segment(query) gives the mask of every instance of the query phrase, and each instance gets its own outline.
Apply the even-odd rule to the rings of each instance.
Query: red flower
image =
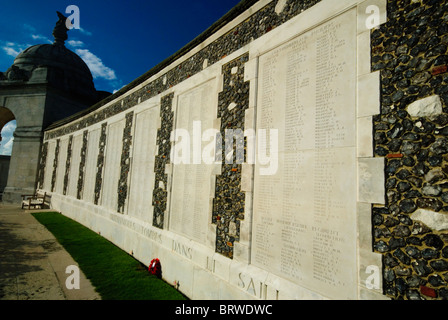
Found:
[[[156,276],[159,278],[163,277],[162,276],[162,273],[160,261],[158,258],[152,260],[148,268],[148,270],[151,274]]]

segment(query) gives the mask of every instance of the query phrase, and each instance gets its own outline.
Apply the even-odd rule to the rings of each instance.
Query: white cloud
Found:
[[[50,44],[54,42],[52,41],[48,38],[42,35],[36,34],[32,34],[31,37],[35,40],[40,40],[50,43]]]
[[[112,93],[114,94],[115,93],[124,87],[126,85],[122,85],[122,81],[117,82],[113,83],[113,84],[114,87],[118,87],[118,89],[114,89]]]
[[[92,36],[92,33],[86,30],[81,27],[78,29],[74,29],[77,30],[82,31],[80,32],[88,36]]]
[[[1,132],[2,136],[7,135],[12,135],[15,130],[17,125],[15,120],[11,120],[13,121],[8,122],[3,128]]]
[[[1,132],[2,141],[0,143],[0,155],[11,155],[13,143],[14,137],[13,139],[13,134],[16,128],[16,121],[14,120],[9,122],[3,127],[3,128]]]
[[[12,139],[3,139],[0,143],[0,155],[11,155],[12,151],[13,142],[14,138],[10,138]]]
[[[6,47],[2,47],[2,48],[5,52],[8,55],[14,57],[16,57],[20,52],[13,48],[5,46]]]
[[[68,45],[69,45],[73,47],[81,47],[85,44],[81,41],[77,40],[69,40],[67,41]]]
[[[20,44],[11,42],[6,42],[6,44],[0,48],[8,55],[14,57],[16,57],[19,53],[27,48],[27,46],[25,45]]]
[[[104,65],[101,59],[92,53],[87,49],[76,49],[76,53],[81,57],[88,66],[94,78],[102,78],[108,80],[113,80],[117,79],[115,71],[108,67]]]

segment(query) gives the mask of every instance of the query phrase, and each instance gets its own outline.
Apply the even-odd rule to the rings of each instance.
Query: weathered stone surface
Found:
[[[424,186],[422,190],[423,194],[429,196],[436,196],[440,195],[441,191],[441,188],[439,186],[427,185],[428,186]]]
[[[419,118],[422,117],[434,117],[442,113],[442,104],[439,95],[434,95],[429,97],[428,97],[414,102],[407,107],[407,110],[411,117]]]
[[[412,199],[406,199],[400,202],[400,208],[403,212],[407,213],[411,213],[415,211],[417,208],[416,204],[415,203]]]
[[[428,172],[424,177],[427,182],[432,184],[445,178],[445,175],[442,169],[441,168],[437,168]],[[433,165],[437,165],[438,164],[438,160],[437,162]]]
[[[437,231],[448,230],[448,213],[441,213],[428,210],[420,209],[416,210],[411,216],[412,219],[423,223],[432,229]]]
[[[448,261],[444,260],[438,260],[430,262],[430,266],[436,271],[448,271]]]
[[[430,150],[432,152],[437,155],[442,155],[448,153],[448,139],[446,138],[437,138],[435,142],[431,145]]]
[[[400,218],[400,224],[394,225],[392,219],[387,219],[386,214],[382,214],[383,220],[376,218],[374,237],[381,234],[383,242],[378,248],[389,251],[383,252],[385,265],[394,261],[394,270],[407,267],[407,260],[404,253],[412,260],[412,274],[404,279],[384,284],[385,294],[398,299],[441,299],[446,292],[441,290],[446,284],[443,274],[446,260],[448,256],[447,239],[443,235],[447,227],[448,193],[446,179],[448,170],[445,170],[448,150],[447,109],[448,95],[446,90],[448,82],[446,74],[448,61],[446,53],[448,40],[448,31],[445,14],[448,4],[432,1],[423,3],[419,1],[388,1],[388,15],[390,26],[398,26],[392,30],[384,27],[372,32],[372,70],[381,70],[381,104],[382,116],[374,117],[374,151],[376,156],[386,156],[399,152],[404,155],[400,163],[388,161],[385,172],[387,178],[385,183],[388,202],[385,209],[390,214],[407,216],[411,221]],[[408,246],[401,247],[397,235],[403,235]],[[407,223],[412,223],[408,226],[412,233],[405,236]],[[384,232],[375,232],[386,228],[390,229],[390,235]],[[391,261],[390,252],[396,259]],[[404,27],[398,27],[404,22]]]

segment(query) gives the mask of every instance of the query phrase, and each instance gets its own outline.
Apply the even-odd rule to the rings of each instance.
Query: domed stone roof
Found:
[[[91,72],[86,64],[78,55],[67,48],[63,45],[54,43],[55,44],[43,44],[31,46],[20,53],[15,59],[13,65],[25,70],[30,71],[38,67],[50,67],[59,68],[64,71],[66,76],[74,76],[77,78],[87,80],[91,82],[93,80]]]
[[[97,100],[105,95],[103,92],[97,92],[93,82],[93,78],[90,70],[86,64],[77,54],[65,47],[64,43],[67,38],[67,31],[69,30],[66,25],[67,18],[57,11],[59,19],[53,31],[53,35],[55,39],[54,44],[41,44],[32,46],[26,49],[16,57],[13,64],[0,79],[4,80],[34,83],[46,83],[67,93],[91,100]]]

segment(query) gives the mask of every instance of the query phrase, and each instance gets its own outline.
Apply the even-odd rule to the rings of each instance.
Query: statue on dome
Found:
[[[52,33],[55,39],[54,45],[55,44],[64,45],[65,39],[66,41],[68,37],[67,35],[67,31],[69,30],[66,23],[67,19],[61,12],[57,11],[57,12],[59,19],[56,23],[56,25]]]

